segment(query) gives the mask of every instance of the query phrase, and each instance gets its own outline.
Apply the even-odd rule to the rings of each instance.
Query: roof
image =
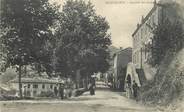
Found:
[[[168,1],[166,0],[162,1],[162,0],[157,3],[155,1],[154,5],[150,11],[146,16],[145,19],[144,17],[141,23],[136,29],[132,35],[133,37],[135,35],[142,26],[148,19],[153,13],[157,8],[158,7],[164,7],[168,5],[168,4],[177,3],[174,1]],[[162,2],[163,2],[163,3],[162,4]],[[164,2],[165,2],[165,3],[164,4]]]
[[[48,84],[53,83],[64,83],[64,81],[63,80],[53,79],[41,78],[35,77],[37,78],[21,78],[21,82],[24,83],[50,83]],[[10,81],[12,83],[18,83],[18,81],[19,83],[18,78],[15,79]]]
[[[128,63],[132,61],[132,48],[130,47],[125,49],[124,49],[118,52],[114,55],[114,66],[115,64],[117,68],[116,68],[118,71],[127,66]]]
[[[136,29],[132,35],[133,37],[135,35],[142,26],[148,19],[153,13],[156,9],[158,5],[159,4],[155,4],[148,14],[147,15],[143,20],[142,22]]]
[[[0,91],[10,91],[11,89],[7,86],[3,84],[0,84]]]
[[[122,49],[119,51],[115,53],[114,52],[114,56],[122,53],[132,52],[132,48],[131,47],[127,47],[129,48]]]

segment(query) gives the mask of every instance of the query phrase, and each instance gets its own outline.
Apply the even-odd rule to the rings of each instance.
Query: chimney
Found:
[[[156,2],[158,1],[154,0],[154,6],[158,3]]]

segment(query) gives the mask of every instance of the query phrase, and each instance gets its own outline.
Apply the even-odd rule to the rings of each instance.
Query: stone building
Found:
[[[142,17],[142,19],[140,23],[138,24],[136,29],[132,35],[133,42],[132,61],[136,69],[139,73],[137,74],[145,75],[145,76],[147,80],[151,80],[154,76],[154,72],[152,73],[150,72],[154,71],[154,68],[150,68],[150,67],[147,63],[148,59],[152,56],[152,54],[151,50],[148,50],[148,46],[152,44],[154,40],[153,39],[153,32],[156,27],[160,24],[161,24],[167,19],[171,21],[175,21],[177,16],[177,15],[172,8],[169,7],[172,6],[176,3],[174,1],[170,0],[167,1],[161,0],[157,3],[156,0],[155,1],[153,7],[148,14],[144,17]],[[149,69],[153,71],[148,71]]]
[[[162,7],[155,3],[154,4],[154,5],[150,12],[149,12],[145,18],[143,16],[140,24],[137,24],[137,27],[135,31],[132,35],[133,43],[133,47],[132,60],[136,67],[136,68],[141,69],[144,65],[151,53],[147,52],[146,47],[147,45],[152,43],[153,34],[152,32],[155,27],[159,24],[160,24],[161,17],[162,15],[161,13]]]
[[[127,49],[122,49],[116,53],[114,55],[114,73],[113,75],[114,79],[113,83],[114,81],[114,88],[121,89],[119,90],[124,90],[124,83],[126,72],[127,64],[132,61],[132,48],[125,48]]]

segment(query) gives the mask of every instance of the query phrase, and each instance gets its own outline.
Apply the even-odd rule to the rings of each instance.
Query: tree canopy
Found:
[[[0,12],[1,17],[0,20],[1,20],[0,27],[1,28],[3,32],[1,36],[2,42],[5,47],[6,52],[6,56],[7,66],[17,66],[19,73],[19,83],[20,97],[22,97],[21,88],[20,89],[21,83],[21,67],[25,65],[29,65],[38,63],[40,67],[41,64],[42,65],[44,66],[48,65],[50,58],[50,53],[46,48],[47,43],[52,39],[53,35],[52,30],[51,30],[54,23],[57,18],[58,20],[58,6],[54,5],[52,5],[47,1],[49,0],[1,0],[1,7],[2,5]],[[39,71],[39,67],[38,66],[38,71]]]
[[[63,68],[59,67],[60,72],[71,74],[77,70],[78,69],[86,70],[89,74],[91,74],[95,72],[104,72],[108,69],[109,65],[108,61],[109,55],[108,50],[107,52],[108,47],[111,43],[110,36],[108,33],[109,26],[108,23],[105,18],[98,15],[97,15],[93,6],[90,2],[86,2],[82,0],[69,0],[64,4],[59,23],[60,26],[57,30],[58,44],[56,52],[56,56],[57,56],[59,61],[58,66],[62,66]]]
[[[57,11],[58,7],[53,5],[49,4],[48,0],[2,0],[1,15],[1,28],[3,29],[7,29],[2,36],[3,42],[5,45],[7,51],[7,56],[9,65],[26,65],[35,62],[40,62],[46,54],[43,50],[45,46],[45,44],[52,36],[51,28],[54,22],[58,17]]]
[[[169,53],[176,53],[183,48],[184,38],[184,33],[182,24],[183,24],[182,22],[178,20],[174,21],[170,21],[169,19],[165,19],[165,20],[161,25],[160,23],[154,31],[154,36],[152,45],[149,46],[149,50],[151,50],[152,54],[152,55],[149,60],[148,60],[150,64],[154,66],[158,64],[158,66],[165,57]]]

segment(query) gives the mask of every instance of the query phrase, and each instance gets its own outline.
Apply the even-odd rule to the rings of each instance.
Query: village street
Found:
[[[97,86],[96,95],[92,96],[89,95],[89,92],[84,93],[83,95],[78,97],[74,97],[70,99],[62,101],[60,100],[44,100],[34,101],[29,100],[23,101],[10,101],[6,102],[6,101],[0,103],[1,105],[1,110],[0,112],[75,112],[73,111],[78,112],[161,112],[153,108],[149,108],[133,100],[128,99],[125,97],[124,97],[123,93],[118,92],[114,92],[112,91],[106,86],[101,82],[97,82]]]

